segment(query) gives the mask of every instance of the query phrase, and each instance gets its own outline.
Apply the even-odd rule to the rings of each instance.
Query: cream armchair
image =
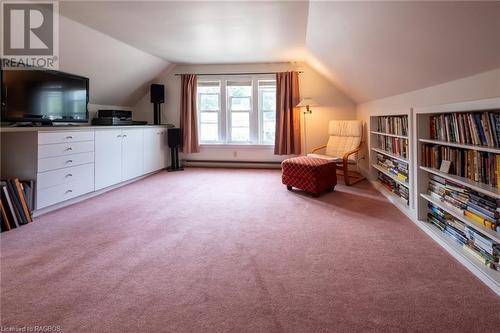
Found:
[[[357,168],[358,158],[358,152],[360,151],[363,141],[362,122],[357,120],[333,120],[329,122],[329,130],[328,132],[330,136],[327,144],[319,147],[313,148],[312,152],[306,156],[325,159],[333,161],[336,163],[338,169],[342,171],[346,185],[350,186],[366,178],[358,172],[349,171],[349,165],[356,166]],[[324,154],[315,153],[324,150]]]

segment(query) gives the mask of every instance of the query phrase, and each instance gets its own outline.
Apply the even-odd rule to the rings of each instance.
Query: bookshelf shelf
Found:
[[[436,169],[428,167],[420,166],[419,168],[422,170],[444,178],[477,191],[497,199],[500,199],[500,191],[499,189],[486,184],[476,182],[467,178],[462,177],[448,174],[440,171]]]
[[[371,150],[376,152],[387,156],[392,158],[403,162],[408,163],[408,159],[402,157],[395,154],[393,154],[384,150],[377,148],[372,147]]]
[[[459,244],[453,239],[429,223],[423,220],[419,220],[416,225],[425,232],[448,252],[495,292],[498,295],[500,295],[500,272],[491,269],[480,262],[469,253]]]
[[[372,164],[372,167],[381,172],[392,179],[396,182],[408,188],[409,188],[409,184],[405,182],[402,181],[392,174],[385,168],[381,166],[376,164]]]
[[[419,139],[419,141],[420,142],[428,143],[432,144],[441,145],[452,147],[465,149],[474,150],[485,152],[500,154],[500,148],[491,147],[475,145],[465,144],[461,144],[457,143],[438,140],[424,139],[423,138]]]
[[[371,131],[371,134],[379,135],[384,136],[399,138],[404,139],[408,139],[408,136],[397,135],[395,134],[386,133],[375,131]]]
[[[465,212],[476,214],[478,195],[484,195],[485,205],[480,207],[487,216],[493,216],[495,204],[500,198],[500,190],[495,186],[439,171],[438,165],[445,156],[456,167],[463,167],[460,158],[467,157],[468,172],[479,169],[482,181],[494,179],[498,169],[486,167],[492,165],[500,152],[500,147],[486,146],[486,141],[490,146],[498,142],[493,135],[494,131],[486,132],[487,128],[493,128],[497,126],[491,113],[500,109],[500,98],[489,99],[423,107],[413,109],[413,129],[414,137],[412,154],[408,159],[413,162],[416,177],[415,188],[416,217],[413,221],[447,251],[500,296],[500,272],[489,267],[447,233],[427,221],[427,215],[433,211],[428,209],[429,203],[450,215],[456,221],[475,230],[495,243],[500,243],[500,233],[466,216]],[[430,187],[429,180],[434,177],[440,177],[449,182],[468,188],[470,192],[462,194],[460,202],[451,203],[458,193],[451,188],[444,188],[451,202],[445,202],[428,192],[442,193],[435,183]],[[472,237],[465,233],[468,243],[480,247]],[[456,143],[454,138],[465,138],[470,144]],[[454,225],[441,219],[451,232]],[[499,230],[500,224],[491,217],[491,221]],[[435,145],[435,150],[429,150],[429,145]],[[446,134],[438,131],[446,127]],[[471,144],[472,141],[483,144]],[[463,149],[466,153],[459,153]],[[482,136],[479,141],[478,135]],[[439,220],[438,216],[433,217]]]
[[[413,188],[413,169],[410,158],[412,149],[410,140],[412,128],[411,123],[412,119],[411,114],[411,109],[406,110],[398,110],[394,112],[388,112],[370,116],[369,132],[370,171],[369,178],[377,189],[400,210],[409,217],[413,216],[414,199]],[[389,172],[388,168],[394,169],[399,173],[405,176],[405,181],[393,173]]]
[[[500,234],[483,226],[476,223],[464,215],[457,213],[454,207],[444,202],[439,201],[427,194],[422,193],[419,195],[427,201],[430,202],[439,207],[457,219],[477,230],[496,242],[500,242]]]

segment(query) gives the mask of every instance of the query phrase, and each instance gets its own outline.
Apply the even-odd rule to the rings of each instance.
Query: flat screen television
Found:
[[[57,122],[88,122],[89,79],[84,77],[57,71],[45,70],[5,70],[0,70],[1,90],[1,122],[40,122],[44,123]]]

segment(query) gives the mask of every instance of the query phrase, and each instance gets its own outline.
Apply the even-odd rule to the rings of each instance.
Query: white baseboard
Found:
[[[237,161],[207,161],[185,160],[181,165],[191,167],[228,168],[237,168],[270,169],[281,169],[281,162],[259,162]]]

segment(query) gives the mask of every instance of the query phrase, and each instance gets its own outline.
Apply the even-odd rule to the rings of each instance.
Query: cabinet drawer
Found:
[[[90,152],[94,151],[94,141],[85,141],[81,142],[72,142],[57,144],[38,145],[38,158],[44,158],[62,156],[74,154],[79,153]]]
[[[94,180],[94,163],[90,163],[72,167],[70,167],[46,172],[38,173],[37,178],[37,188],[42,189],[63,184],[67,184],[73,181],[77,181],[88,182],[93,184]]]
[[[94,161],[94,152],[83,153],[75,154],[64,156],[48,158],[38,159],[38,173],[42,172],[64,168],[70,167],[83,164],[90,163]]]
[[[94,190],[93,183],[89,182],[86,183],[82,182],[71,182],[67,184],[63,184],[43,189],[37,189],[37,203],[36,207],[39,209],[62,202],[93,191]]]
[[[69,142],[88,141],[94,141],[94,131],[62,131],[60,132],[39,132],[38,137],[38,144],[44,144],[65,143]]]

